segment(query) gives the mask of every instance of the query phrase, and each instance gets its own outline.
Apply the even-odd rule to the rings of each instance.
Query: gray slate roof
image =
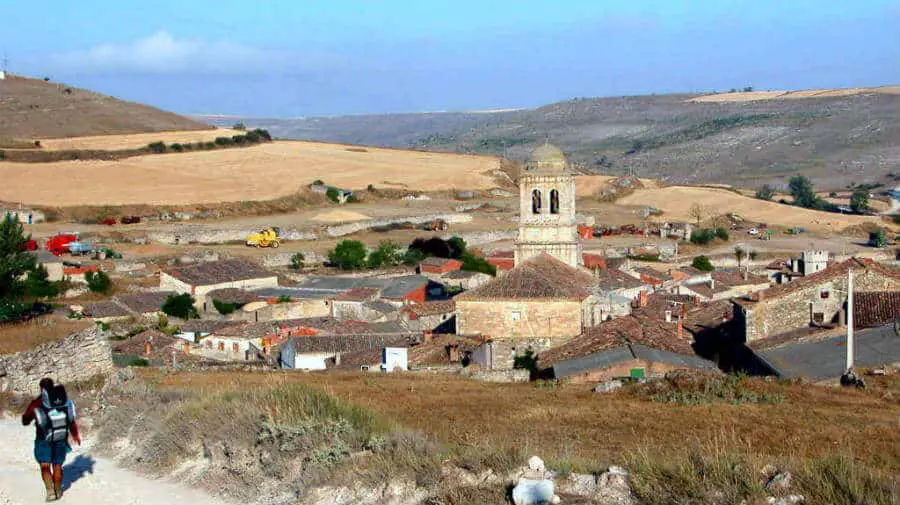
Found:
[[[845,372],[846,358],[846,336],[839,336],[817,341],[796,343],[768,349],[756,351],[756,355],[771,368],[779,378],[794,378],[803,377],[815,381],[820,381],[839,377]],[[894,324],[878,327],[855,332],[855,367],[875,367],[891,363],[900,362],[900,335],[895,331]]]
[[[587,372],[593,370],[602,369],[635,359],[664,364],[677,367],[714,370],[718,368],[713,362],[696,356],[690,356],[652,348],[638,344],[627,344],[622,346],[602,351],[578,358],[554,363],[552,368],[556,378],[560,378]]]
[[[219,261],[209,262],[183,267],[170,268],[165,270],[166,273],[186,283],[197,286],[209,285],[262,278],[276,277],[275,273],[271,272],[252,262],[241,259],[229,259]]]

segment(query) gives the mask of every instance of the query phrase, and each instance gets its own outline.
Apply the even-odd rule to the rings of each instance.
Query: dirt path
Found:
[[[111,460],[92,456],[87,442],[85,447],[76,449],[70,454],[65,466],[64,481],[65,497],[59,502],[71,505],[225,505],[224,501],[212,497],[200,491],[167,481],[150,479],[119,467]],[[34,433],[32,427],[24,428],[14,419],[2,418],[0,422],[0,438],[3,442],[3,448],[0,452],[0,505],[31,505],[44,502],[44,490],[36,464],[31,456]]]

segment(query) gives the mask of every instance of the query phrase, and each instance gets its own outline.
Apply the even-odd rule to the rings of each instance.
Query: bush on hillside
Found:
[[[298,252],[291,256],[290,267],[295,270],[301,270],[304,266],[305,256],[302,252]]]
[[[400,264],[403,260],[404,256],[399,245],[391,241],[384,241],[379,244],[378,248],[370,253],[368,257],[368,266],[371,268],[378,268],[384,266],[395,266]]]
[[[232,313],[238,308],[238,304],[223,302],[217,299],[213,299],[213,304],[215,308],[219,313],[223,315],[227,315]]]
[[[705,245],[711,242],[716,238],[716,234],[715,230],[709,229],[704,229],[695,230],[691,235],[691,242],[695,244],[701,245]]]
[[[156,141],[158,142],[153,142],[148,144],[148,148],[151,152],[156,153],[162,153],[166,152],[167,148],[164,142],[160,141]]]
[[[767,184],[763,184],[756,192],[756,198],[768,201],[771,201],[775,195],[775,189],[771,186]]]
[[[360,269],[366,266],[367,253],[365,245],[362,242],[354,240],[343,240],[337,244],[335,248],[328,253],[328,260],[331,266],[345,270],[349,270]]]
[[[715,233],[716,237],[724,241],[728,241],[730,238],[730,234],[727,228],[723,227],[718,227],[715,229]]]
[[[160,308],[166,315],[176,317],[183,319],[199,319],[199,314],[194,304],[196,303],[194,297],[186,293],[176,295],[172,295],[168,296]]]
[[[112,282],[108,275],[102,271],[93,272],[89,271],[85,273],[85,278],[88,287],[91,292],[102,293],[108,293],[112,286]]]
[[[469,252],[465,252],[459,259],[463,262],[462,270],[484,273],[492,276],[496,276],[496,267],[488,262],[485,258],[476,256]]]
[[[704,255],[701,255],[694,258],[692,262],[692,266],[697,269],[705,272],[709,272],[714,270],[715,268],[708,257]]]

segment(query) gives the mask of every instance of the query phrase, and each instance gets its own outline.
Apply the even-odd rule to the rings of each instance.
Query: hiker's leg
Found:
[[[40,463],[41,476],[47,490],[51,490],[54,488],[51,471],[51,467],[50,463]]]
[[[52,466],[53,476],[53,487],[57,496],[57,497],[61,496],[63,477],[63,469],[62,464],[55,464],[55,462]]]

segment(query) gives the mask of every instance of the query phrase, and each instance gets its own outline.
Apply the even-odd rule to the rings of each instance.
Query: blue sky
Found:
[[[52,79],[184,113],[213,113],[276,117],[341,114],[529,107],[574,97],[720,90],[751,85],[760,90],[900,84],[900,2],[873,0],[694,1],[512,0],[255,1],[207,0],[130,2],[90,0],[0,0],[0,51],[8,54],[10,71]]]

